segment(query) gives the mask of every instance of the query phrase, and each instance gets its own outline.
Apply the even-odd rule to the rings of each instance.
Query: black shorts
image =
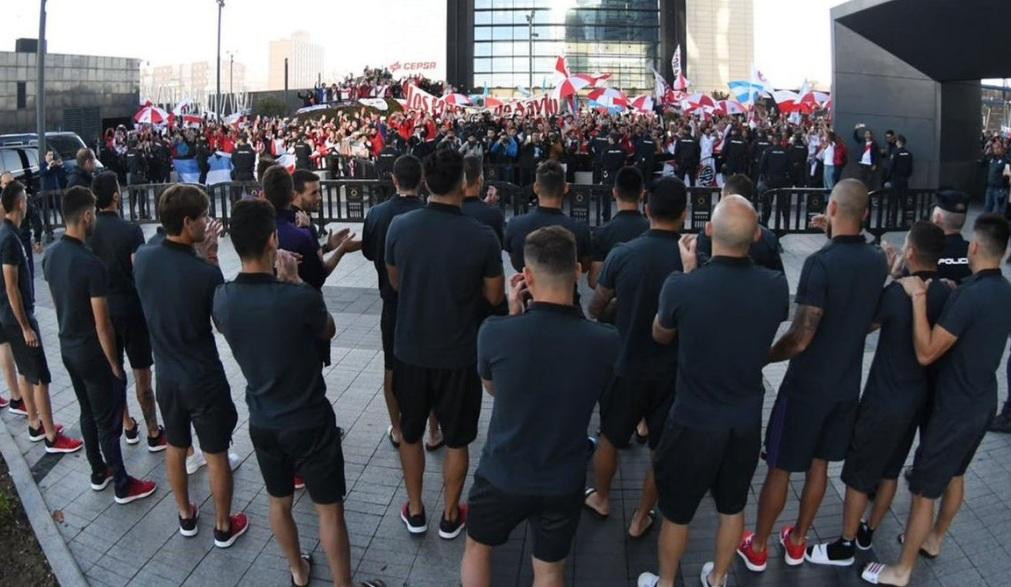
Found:
[[[146,321],[142,312],[123,314],[112,314],[111,318],[115,332],[117,354],[121,365],[126,366],[123,361],[124,351],[132,369],[149,369],[153,364],[152,352],[149,333],[146,325]]]
[[[250,425],[250,436],[267,491],[270,496],[280,498],[292,495],[294,490],[294,478],[296,474],[303,478],[311,500],[316,504],[332,504],[341,502],[346,492],[346,484],[341,443],[332,411],[321,423],[307,428],[289,429],[276,429],[262,428]]]
[[[568,556],[578,525],[583,497],[581,491],[562,496],[539,496],[512,494],[501,491],[483,478],[475,475],[468,499],[468,513],[467,526],[468,536],[477,542],[489,546],[498,546],[505,543],[513,529],[524,521],[528,521],[533,537],[532,555],[537,560],[550,563],[563,560]]]
[[[698,506],[708,491],[712,493],[718,513],[732,515],[742,512],[746,504],[752,480],[758,462],[761,445],[761,425],[738,428],[711,429],[691,428],[669,420],[655,453],[654,466],[659,496],[659,508],[664,518],[676,524],[687,525],[692,521]]]
[[[383,300],[382,305],[380,324],[382,347],[384,355],[384,366],[385,370],[393,370],[396,360],[394,354],[394,337],[396,322],[397,306],[397,302],[391,301]]]
[[[915,405],[906,410],[876,406],[864,400],[860,405],[851,443],[842,472],[841,478],[847,486],[865,494],[873,493],[882,479],[896,480],[901,472],[913,443],[919,421],[919,410]]]
[[[615,378],[614,384],[605,392],[600,401],[601,431],[611,444],[620,449],[628,446],[630,439],[639,421],[645,417],[650,431],[649,442],[650,449],[655,449],[658,443],[674,398],[674,378],[658,380],[647,380],[634,377],[620,376]]]
[[[440,369],[420,367],[397,360],[393,370],[393,388],[401,413],[401,429],[405,443],[412,444],[419,442],[425,430],[429,414],[434,411],[441,427],[446,446],[450,448],[461,448],[470,444],[477,436],[482,397],[482,385],[475,365],[459,369]]]
[[[196,391],[187,389],[163,377],[157,377],[156,382],[156,399],[161,412],[168,444],[178,448],[188,448],[192,445],[191,426],[195,429],[202,451],[212,454],[221,453],[228,449],[237,420],[237,413],[226,381],[215,390],[210,392],[206,390]]]
[[[32,385],[49,384],[52,380],[44,350],[41,333],[34,317],[29,317],[29,322],[39,341],[38,347],[27,347],[21,328],[17,326],[4,326],[3,330],[9,343],[18,372]]]
[[[909,488],[912,493],[931,499],[937,499],[941,497],[952,479],[964,475],[984,437],[992,415],[992,409],[978,414],[954,416],[935,411],[924,432],[914,458],[912,473],[909,482]]]
[[[809,470],[813,460],[818,459],[832,462],[844,460],[849,447],[858,407],[858,399],[838,401],[819,399],[798,399],[781,392],[776,399],[766,431],[765,444],[766,460],[769,466],[790,472],[805,472]]]

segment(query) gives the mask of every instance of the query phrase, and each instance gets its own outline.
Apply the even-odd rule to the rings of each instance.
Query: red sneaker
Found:
[[[737,553],[742,559],[749,570],[755,572],[761,572],[765,570],[767,566],[768,554],[768,549],[760,553],[754,551],[753,546],[754,532],[745,532],[741,543],[737,549]]]
[[[239,513],[231,516],[229,529],[226,531],[219,530],[215,527],[214,534],[214,543],[216,547],[223,548],[228,548],[243,534],[247,531],[249,526],[247,516],[243,513]]]
[[[2,396],[0,396],[0,409],[7,408],[10,402],[7,399]]]
[[[300,490],[305,488],[305,482],[300,476],[296,475],[294,477],[294,490]]]
[[[81,449],[83,445],[82,441],[70,438],[58,432],[56,439],[52,442],[45,438],[45,452],[50,454],[61,453],[72,453]]]
[[[785,561],[788,566],[798,566],[803,564],[806,547],[806,539],[798,545],[793,544],[790,537],[794,530],[793,526],[786,526],[781,531],[779,535],[780,543],[784,546]]]
[[[130,477],[126,490],[122,495],[117,491],[115,498],[115,502],[122,505],[147,497],[154,493],[157,489],[157,485],[154,481],[141,480]]]

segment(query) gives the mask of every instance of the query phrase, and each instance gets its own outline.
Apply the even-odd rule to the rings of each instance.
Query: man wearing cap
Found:
[[[936,204],[931,216],[932,222],[941,227],[945,234],[945,246],[942,254],[938,262],[938,278],[951,280],[959,284],[971,275],[968,258],[969,243],[962,237],[961,231],[966,219],[967,203],[968,198],[965,193],[954,190],[942,190],[937,193]]]

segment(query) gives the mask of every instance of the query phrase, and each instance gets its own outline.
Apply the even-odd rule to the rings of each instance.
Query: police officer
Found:
[[[389,180],[393,170],[394,161],[402,154],[396,147],[394,143],[391,142],[386,144],[377,157],[376,168],[380,180]]]
[[[645,181],[650,181],[654,173],[656,161],[656,142],[652,136],[645,131],[643,131],[637,140],[635,146],[635,164],[639,169]]]
[[[931,216],[931,221],[941,227],[945,234],[945,246],[942,254],[938,262],[938,278],[949,279],[959,284],[971,274],[968,257],[969,244],[962,236],[961,231],[966,219],[968,197],[965,193],[954,190],[942,190],[937,193],[935,207]]]
[[[135,140],[134,140],[129,143],[126,155],[127,177],[127,185],[132,186],[147,183],[148,163],[147,156]],[[137,218],[138,213],[141,217],[146,217],[147,207],[147,194],[138,190],[130,190],[130,210],[131,218]]]
[[[808,150],[803,138],[802,134],[799,132],[793,135],[788,151],[790,162],[790,173],[793,187],[806,187],[807,183],[807,177],[806,166],[808,155]]]
[[[761,193],[761,210],[762,224],[767,226],[772,209],[771,195],[767,191],[790,186],[791,161],[786,149],[782,144],[778,143],[762,149],[762,158],[759,165],[759,176],[764,179],[764,189]],[[790,205],[790,199],[788,194],[781,194],[777,197],[776,206],[782,218],[782,228],[787,227]]]
[[[773,146],[764,131],[759,131],[754,142],[750,145],[750,174],[752,178],[759,186],[759,192],[765,191],[759,183],[761,172],[761,164],[766,151]]]
[[[730,177],[737,174],[748,174],[747,161],[748,147],[738,128],[734,127],[724,148],[722,154],[724,161],[723,171],[724,177]]]
[[[686,128],[683,131],[681,136],[677,141],[675,146],[674,157],[676,168],[676,176],[684,181],[686,185],[695,186],[696,184],[695,174],[700,162],[701,150],[699,144],[691,135],[690,130]]]
[[[207,176],[210,169],[209,161],[210,153],[210,149],[206,139],[202,134],[198,139],[195,151],[195,156],[200,174],[198,181],[198,184],[205,185]]]
[[[256,155],[248,141],[247,135],[243,134],[239,138],[239,142],[235,150],[232,155],[233,170],[231,176],[234,181],[251,181],[255,180],[254,171]]]
[[[307,138],[301,138],[294,146],[294,153],[296,160],[296,169],[311,169],[310,157],[312,150]]]
[[[905,192],[908,188],[909,179],[913,171],[913,154],[905,147],[906,139],[902,134],[896,137],[894,149],[890,157],[889,166],[889,179],[890,187],[895,191],[899,193]]]
[[[627,154],[618,143],[620,136],[616,133],[609,137],[608,142],[608,146],[603,155],[602,168],[602,184],[609,186],[613,186],[617,172],[624,166],[627,159]],[[601,200],[602,213],[603,219],[607,222],[611,217],[611,199],[606,197]]]

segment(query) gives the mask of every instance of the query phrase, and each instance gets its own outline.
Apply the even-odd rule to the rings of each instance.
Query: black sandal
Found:
[[[292,575],[291,582],[292,587],[306,587],[311,584],[312,559],[310,554],[303,553],[300,555],[300,559],[306,561],[308,568],[307,574],[308,578],[307,582],[303,585],[299,585],[295,580],[294,575]]]

